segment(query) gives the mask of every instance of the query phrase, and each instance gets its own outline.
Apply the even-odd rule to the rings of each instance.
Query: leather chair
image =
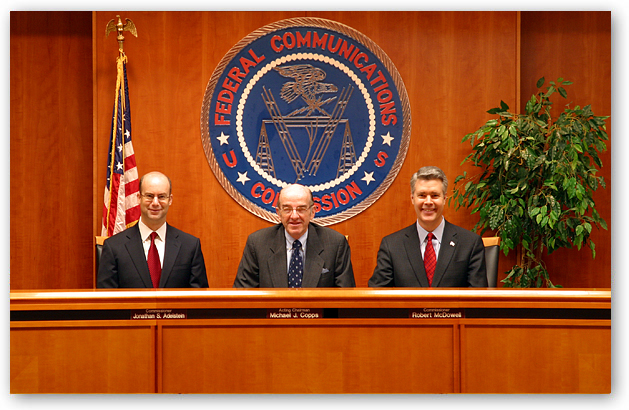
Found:
[[[485,247],[485,251],[486,269],[488,281],[488,287],[497,287],[498,266],[500,247],[500,237],[483,237],[482,239]]]
[[[100,258],[102,254],[102,249],[104,242],[108,237],[106,236],[96,236],[95,239],[96,259],[96,271],[98,271],[99,261],[100,263]]]

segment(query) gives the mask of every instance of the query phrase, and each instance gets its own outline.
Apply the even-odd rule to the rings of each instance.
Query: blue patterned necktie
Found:
[[[298,239],[293,242],[292,254],[291,256],[288,274],[288,284],[290,288],[299,288],[302,286],[303,266],[303,262],[300,250],[301,250],[301,243]]]

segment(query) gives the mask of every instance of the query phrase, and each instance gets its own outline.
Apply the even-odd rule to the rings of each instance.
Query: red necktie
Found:
[[[158,288],[161,274],[161,265],[159,255],[155,243],[155,239],[157,236],[157,232],[152,232],[150,236],[151,238],[151,244],[149,249],[148,256],[147,260],[151,278],[154,288]]]
[[[425,251],[424,256],[424,261],[425,269],[429,284],[429,286],[432,286],[432,282],[436,265],[436,256],[435,251],[433,247],[432,240],[434,238],[434,234],[432,232],[427,234],[427,242]]]

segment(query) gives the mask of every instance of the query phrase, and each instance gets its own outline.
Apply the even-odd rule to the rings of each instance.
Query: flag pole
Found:
[[[107,180],[105,191],[102,232],[102,236],[111,236],[135,224],[139,218],[139,202],[137,198],[138,186],[138,178],[134,152],[131,142],[131,127],[126,70],[127,58],[123,50],[124,40],[123,32],[128,31],[137,38],[137,30],[134,23],[129,19],[125,19],[126,23],[122,24],[122,19],[117,15],[117,23],[114,18],[108,22],[105,33],[107,37],[112,32],[116,30],[119,54],[116,59],[117,67],[116,88],[108,157]]]

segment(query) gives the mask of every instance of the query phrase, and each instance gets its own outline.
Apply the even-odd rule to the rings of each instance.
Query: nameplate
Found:
[[[130,319],[135,320],[151,320],[174,319],[187,319],[187,309],[146,309],[144,310],[131,310],[131,315]]]
[[[409,309],[409,318],[416,319],[442,319],[461,318],[465,318],[465,309],[459,308],[423,308],[421,309]]]
[[[267,309],[267,318],[274,319],[316,319],[323,318],[323,309],[299,308],[275,308],[271,309]]]

